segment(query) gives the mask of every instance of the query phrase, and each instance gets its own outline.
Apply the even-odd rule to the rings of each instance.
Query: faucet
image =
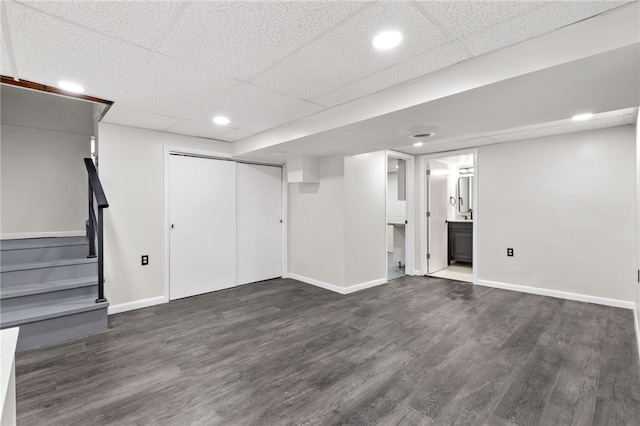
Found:
[[[473,212],[471,208],[469,209],[470,219],[471,220],[473,220]]]

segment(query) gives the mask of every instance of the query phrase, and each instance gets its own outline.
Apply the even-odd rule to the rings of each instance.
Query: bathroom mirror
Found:
[[[469,214],[473,201],[472,194],[473,180],[473,176],[463,176],[458,178],[458,212],[462,214]]]

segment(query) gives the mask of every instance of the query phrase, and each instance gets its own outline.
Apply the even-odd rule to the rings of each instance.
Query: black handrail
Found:
[[[109,207],[109,205],[93,162],[90,158],[85,158],[84,161],[88,174],[88,216],[87,237],[89,241],[89,253],[88,258],[96,258],[96,252],[95,241],[97,233],[98,245],[98,250],[97,254],[98,262],[98,297],[95,303],[106,302],[104,294],[104,272],[103,239],[104,235],[103,224],[103,209]],[[98,210],[97,219],[94,208],[94,197],[97,202]]]
[[[85,158],[84,161],[88,173],[90,185],[94,192],[97,203],[99,208],[108,208],[109,205],[107,200],[99,178],[93,162],[91,158]]]

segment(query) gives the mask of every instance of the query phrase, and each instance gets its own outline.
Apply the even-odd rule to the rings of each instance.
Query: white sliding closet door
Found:
[[[278,167],[237,163],[237,281],[239,285],[272,278],[281,277],[282,271],[282,169]]]
[[[169,163],[170,183],[170,300],[177,299],[236,286],[236,162],[175,155],[170,155]]]

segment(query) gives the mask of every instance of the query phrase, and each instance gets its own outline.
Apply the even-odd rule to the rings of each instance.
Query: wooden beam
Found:
[[[70,93],[55,87],[50,86],[25,80],[15,80],[11,77],[0,75],[0,83],[29,89],[42,92],[46,92],[67,97],[103,104],[110,106],[114,103],[112,101],[86,95]]]

